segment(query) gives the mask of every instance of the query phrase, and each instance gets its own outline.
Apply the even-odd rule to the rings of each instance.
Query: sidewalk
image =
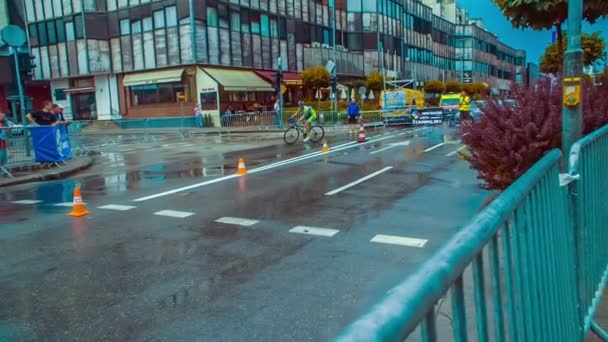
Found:
[[[0,188],[32,182],[37,182],[65,178],[77,172],[85,169],[89,167],[93,164],[93,158],[88,156],[84,156],[67,161],[65,165],[57,166],[50,168],[42,168],[38,165],[32,166],[33,170],[29,170],[25,169],[21,170],[16,170],[12,172],[14,177],[10,178],[5,176],[0,177]]]

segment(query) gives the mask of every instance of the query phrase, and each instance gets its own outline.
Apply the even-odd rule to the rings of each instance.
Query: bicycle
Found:
[[[301,134],[305,136],[304,127],[298,120],[294,119],[289,119],[290,126],[286,130],[284,133],[284,140],[286,144],[290,145],[296,142]],[[323,127],[319,125],[311,125],[309,133],[311,142],[316,143],[320,142],[324,138],[325,134]]]

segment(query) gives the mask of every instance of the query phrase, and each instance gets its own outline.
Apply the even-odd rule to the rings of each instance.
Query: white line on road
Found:
[[[393,143],[388,145],[390,146],[387,146],[378,150],[377,150],[370,152],[370,154],[374,154],[382,152],[395,147],[402,146],[409,146],[410,142],[409,140],[407,141],[402,142],[398,143]]]
[[[123,211],[127,211],[136,208],[135,206],[121,205],[110,204],[103,206],[97,208],[101,209],[110,210]]]
[[[248,171],[249,175],[255,173],[275,168],[304,160],[321,156],[325,156],[329,154],[359,146],[370,144],[387,139],[394,138],[394,136],[388,136],[369,140],[367,142],[361,143],[351,142],[343,144],[333,148],[329,152],[325,153],[320,151],[274,163],[254,169]],[[171,190],[135,199],[132,201],[137,202],[150,200],[185,191],[236,178],[240,177],[240,175],[233,174],[235,175],[229,175],[184,187]]]
[[[420,248],[424,247],[428,240],[424,239],[411,238],[389,235],[378,234],[371,239],[370,242],[397,245],[411,247],[416,247]]]
[[[241,218],[233,217],[223,217],[214,221],[220,223],[245,226],[249,227],[254,225],[258,223],[260,221]]]
[[[154,215],[170,217],[177,218],[185,218],[194,215],[194,214],[195,213],[170,210],[164,210],[154,213]]]
[[[332,229],[326,228],[311,227],[305,226],[297,226],[288,231],[294,233],[312,235],[328,237],[332,237],[338,233],[339,233],[339,230]]]
[[[388,166],[367,176],[366,176],[339,188],[326,193],[325,195],[328,196],[332,196],[338,193],[353,187],[368,180],[385,172],[388,171],[393,168],[392,166]]]
[[[423,151],[425,152],[429,152],[434,150],[444,145],[445,143],[442,142],[442,143],[436,145],[428,148]]]
[[[63,207],[71,207],[73,206],[73,202],[63,202],[65,203],[60,203],[54,204],[54,206]],[[85,204],[87,203],[83,203],[81,204]]]
[[[42,201],[36,200],[21,200],[19,201],[14,201],[11,203],[16,204],[22,204],[26,205],[42,203]]]
[[[462,150],[466,148],[466,146],[462,146],[456,150],[449,153],[444,156],[448,157],[451,157],[455,155]]]

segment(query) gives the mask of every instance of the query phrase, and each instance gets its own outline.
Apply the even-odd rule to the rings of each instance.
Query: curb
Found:
[[[55,172],[44,172],[39,174],[35,174],[19,177],[13,178],[9,178],[4,181],[0,181],[0,188],[5,187],[29,183],[34,182],[40,182],[65,178],[77,172],[81,171],[90,167],[93,163],[93,158],[87,156],[80,159],[84,159],[86,158],[85,162],[78,166],[73,168],[67,167],[65,169]]]

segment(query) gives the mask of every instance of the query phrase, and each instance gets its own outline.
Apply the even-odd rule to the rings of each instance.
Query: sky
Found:
[[[499,40],[515,48],[526,50],[528,62],[534,63],[538,64],[541,56],[547,45],[551,43],[552,31],[539,31],[514,29],[510,23],[504,16],[498,7],[490,0],[456,0],[458,6],[469,10],[469,18],[483,18],[485,28],[498,36]],[[591,25],[585,22],[582,31],[588,33],[598,31],[603,31],[604,39],[608,42],[608,17]]]

